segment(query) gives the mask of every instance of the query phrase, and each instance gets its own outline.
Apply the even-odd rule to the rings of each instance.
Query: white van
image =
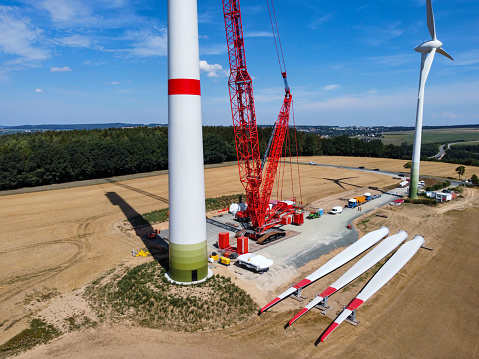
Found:
[[[338,214],[342,213],[343,209],[341,206],[336,206],[334,207],[333,207],[331,211],[328,213],[333,214]]]

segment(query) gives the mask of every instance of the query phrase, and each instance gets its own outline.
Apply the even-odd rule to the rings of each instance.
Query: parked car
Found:
[[[364,166],[360,166],[357,168],[361,169],[365,169],[365,167]]]
[[[344,209],[340,206],[336,206],[334,207],[333,207],[331,211],[328,213],[333,214],[341,214],[343,210]]]
[[[374,171],[380,171],[380,169],[376,168],[375,167]]]

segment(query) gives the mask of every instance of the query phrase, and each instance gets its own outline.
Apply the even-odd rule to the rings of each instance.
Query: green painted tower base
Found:
[[[412,162],[411,173],[410,177],[409,190],[409,198],[412,199],[417,199],[418,197],[418,191],[419,173],[419,169],[420,163],[418,162]]]
[[[198,282],[207,278],[208,274],[207,247],[206,239],[205,241],[195,244],[178,244],[170,242],[169,245],[169,271],[168,276],[172,281],[184,283]]]

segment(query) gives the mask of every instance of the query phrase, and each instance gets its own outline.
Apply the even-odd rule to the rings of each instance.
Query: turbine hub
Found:
[[[425,42],[417,46],[414,50],[421,53],[429,53],[434,49],[438,49],[442,46],[442,42],[436,39],[434,39]]]

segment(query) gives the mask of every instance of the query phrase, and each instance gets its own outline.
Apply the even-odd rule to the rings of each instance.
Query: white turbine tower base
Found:
[[[421,53],[421,64],[416,120],[411,172],[409,193],[409,197],[413,199],[417,198],[418,183],[419,179],[420,162],[422,127],[423,116],[424,94],[426,81],[436,52],[453,60],[453,59],[442,47],[442,43],[437,39],[436,35],[435,24],[431,0],[426,0],[427,14],[427,22],[429,31],[432,39],[417,46],[414,50]]]

